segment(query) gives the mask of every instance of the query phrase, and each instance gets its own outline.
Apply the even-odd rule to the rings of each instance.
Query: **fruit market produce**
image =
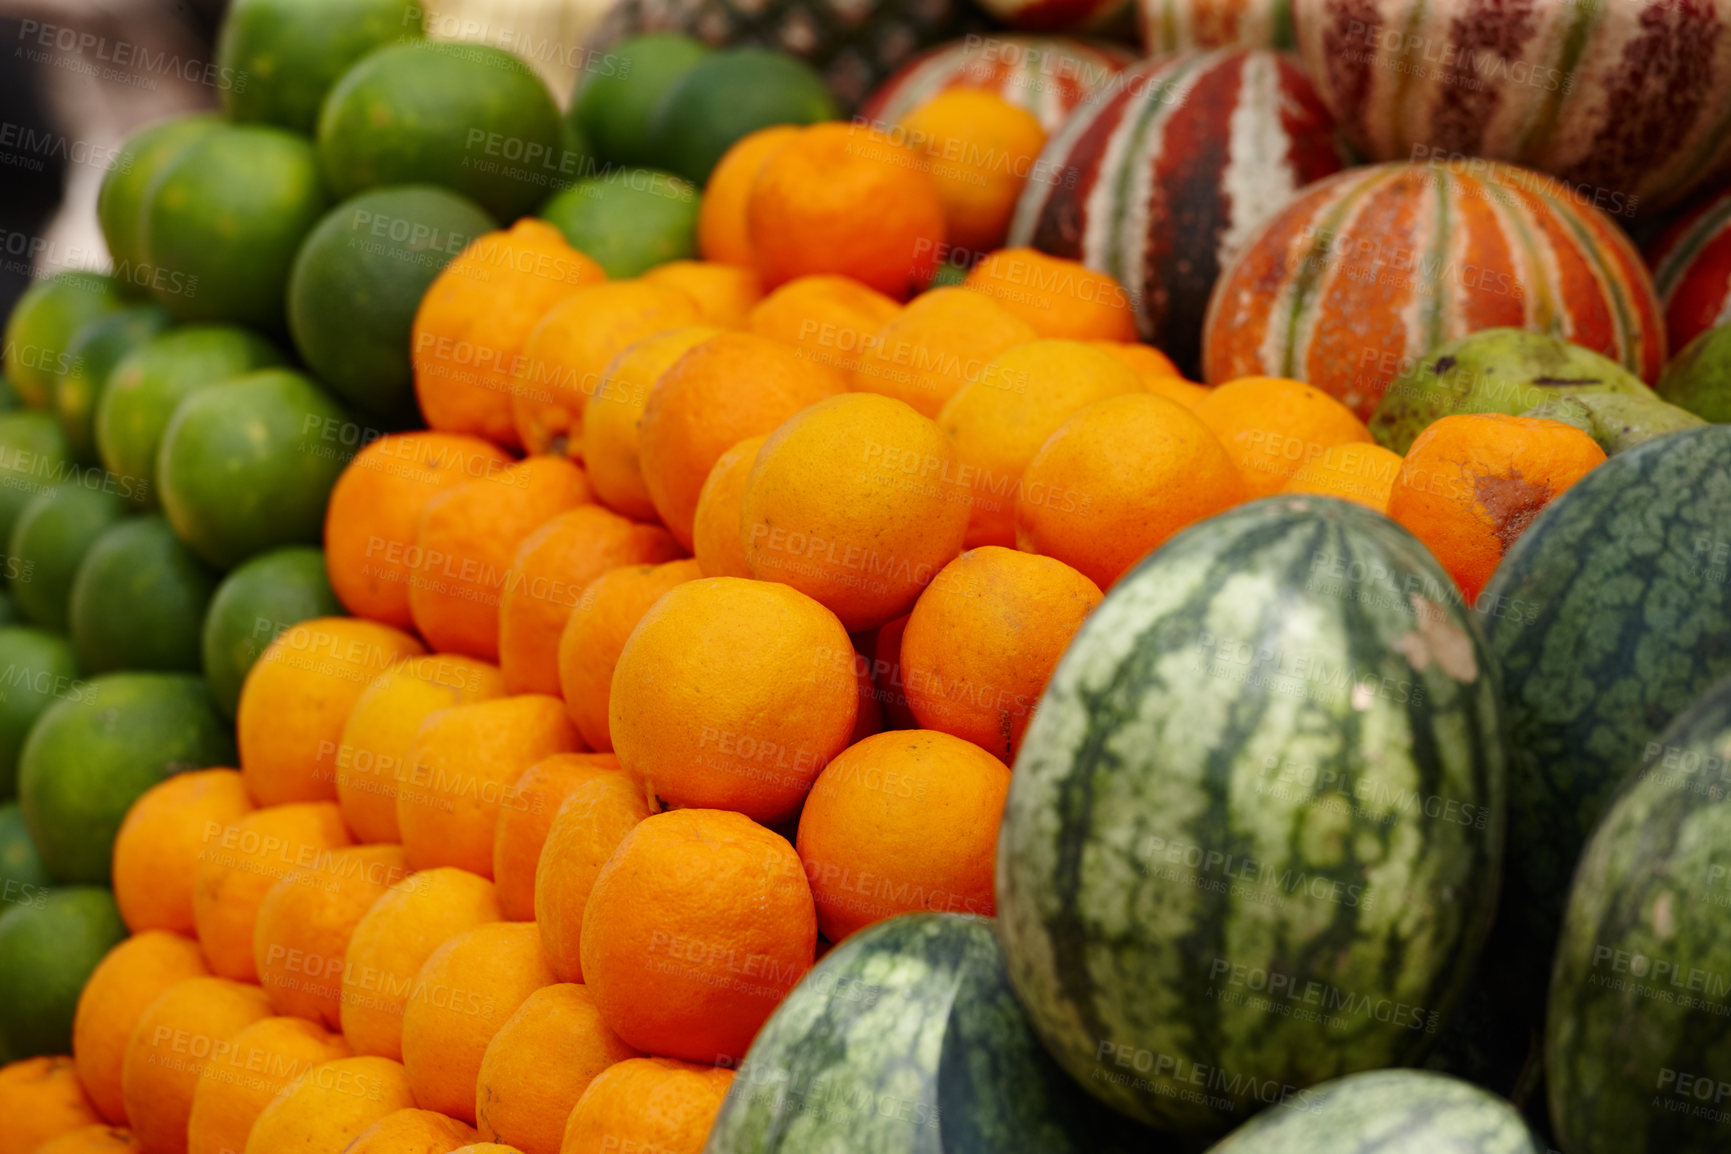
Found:
[[[189,115],[156,122],[130,135],[117,155],[114,166],[104,177],[97,201],[97,219],[115,267],[115,277],[140,295],[147,294],[157,271],[151,267],[144,249],[141,231],[143,209],[153,180],[185,149],[205,135],[220,128],[223,122],[214,115]]]
[[[1228,513],[1182,533],[1131,573],[1088,620],[1060,665],[1023,742],[999,843],[998,916],[1011,979],[1040,1037],[1071,1076],[1112,1108],[1185,1135],[1215,1136],[1292,1087],[1419,1057],[1465,982],[1496,904],[1506,786],[1493,659],[1441,570],[1414,539],[1374,512],[1332,498],[1276,497]],[[1360,574],[1374,572],[1413,599],[1372,597]],[[1205,1094],[1179,1095],[1180,1069],[1204,1071]],[[1316,1013],[1283,1015],[1285,990],[1302,991]]]
[[[1133,55],[1117,43],[1054,36],[1007,35],[965,38],[933,47],[900,68],[863,103],[859,115],[878,124],[895,124],[942,92],[958,88],[991,92],[1035,115],[1045,133],[1055,132],[1084,101],[1132,62]]]
[[[80,328],[68,350],[72,364],[55,388],[51,403],[74,456],[83,464],[97,461],[94,428],[95,414],[112,369],[120,359],[169,327],[171,320],[166,311],[154,304],[133,305],[89,322]]]
[[[289,627],[312,618],[338,616],[343,612],[326,575],[325,556],[318,548],[290,546],[257,555],[228,573],[215,589],[204,617],[201,635],[202,668],[217,707],[228,717],[234,717],[245,677],[270,642]]]
[[[1646,255],[1665,314],[1670,349],[1677,353],[1706,331],[1731,320],[1731,239],[1726,230],[1731,220],[1731,192],[1710,189],[1678,215],[1647,248]]]
[[[1660,396],[1706,420],[1721,424],[1731,416],[1731,325],[1721,325],[1703,333],[1676,354],[1656,386]]]
[[[1150,57],[1191,49],[1239,46],[1257,48],[1289,49],[1294,46],[1292,0],[1137,0],[1136,15],[1141,42]]]
[[[568,243],[597,261],[609,278],[632,278],[671,261],[696,255],[696,225],[699,200],[698,188],[671,174],[645,168],[623,169],[574,183],[544,204],[538,214],[560,229]]]
[[[9,586],[16,609],[28,623],[63,634],[69,625],[69,598],[75,575],[84,557],[106,530],[125,513],[125,504],[117,495],[74,482],[43,491],[24,506],[15,522],[5,553],[12,568]]]
[[[4,371],[25,404],[40,409],[52,395],[59,380],[74,368],[71,347],[80,328],[90,321],[124,307],[119,286],[108,276],[75,270],[37,281],[19,298],[4,328]]]
[[[980,7],[1012,27],[1032,31],[1063,33],[1098,32],[1102,33],[1121,32],[1128,24],[1131,17],[1130,0],[1059,0],[1052,2],[1037,0],[983,0]]]
[[[1637,0],[1602,10],[1564,3],[1492,11],[1454,0],[1431,7],[1418,0],[1382,0],[1365,6],[1338,0],[1292,0],[1299,54],[1346,136],[1372,160],[1467,156],[1512,162],[1557,176],[1570,202],[1625,219],[1662,210],[1705,182],[1723,178],[1731,147],[1721,109],[1731,84],[1731,63],[1706,46],[1731,9],[1717,1],[1683,11],[1658,0]]]
[[[1634,447],[1655,437],[1709,423],[1687,410],[1660,400],[1627,395],[1594,393],[1569,397],[1544,403],[1528,410],[1521,415],[1571,424],[1585,432],[1609,455]]]
[[[0,529],[8,538],[23,508],[46,488],[75,477],[77,467],[64,434],[51,416],[38,411],[0,412]]]
[[[724,152],[740,137],[766,126],[785,124],[807,125],[836,119],[838,110],[814,70],[781,52],[745,47],[709,54],[684,72],[658,105],[648,128],[648,147],[653,161],[696,184],[705,183]]]
[[[1141,335],[1194,376],[1199,370],[1204,309],[1217,278],[1251,237],[1301,188],[1341,169],[1331,119],[1295,62],[1268,50],[1227,49],[1194,52],[1135,65],[1119,75],[1053,134],[1019,202],[1007,242],[1078,261],[1126,286]]]
[[[81,669],[88,674],[140,669],[195,673],[200,670],[202,622],[220,577],[176,538],[168,520],[155,515],[119,519],[110,525],[87,550],[71,584],[68,615],[70,636]]]
[[[67,1053],[71,1045],[74,1014],[84,982],[106,953],[126,936],[126,929],[115,908],[111,893],[98,885],[51,888],[31,902],[11,903],[0,919],[0,995],[8,1009],[0,1024],[0,1043],[10,1058]]]
[[[604,66],[587,70],[566,116],[600,156],[615,163],[640,166],[654,163],[649,135],[658,107],[689,70],[712,51],[707,45],[691,36],[674,33],[650,33],[621,40],[607,49]]]
[[[1391,381],[1435,346],[1485,328],[1520,327],[1558,335],[1616,361],[1646,382],[1656,381],[1665,359],[1664,321],[1646,269],[1614,221],[1551,179],[1505,164],[1461,160],[1442,163],[1393,163],[1350,169],[1309,187],[1262,228],[1218,279],[1205,322],[1202,365],[1211,384],[1253,374],[1296,376],[1332,394],[1368,420]],[[1446,228],[1427,224],[1432,211],[1444,213]]]
[[[0,668],[4,668],[6,692],[0,695],[0,799],[15,797],[18,761],[27,736],[38,717],[60,698],[77,689],[78,668],[73,649],[62,635],[17,625],[0,626]]]

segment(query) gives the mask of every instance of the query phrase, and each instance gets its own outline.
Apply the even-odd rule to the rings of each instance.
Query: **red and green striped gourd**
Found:
[[[1648,260],[1665,317],[1669,347],[1674,354],[1683,350],[1693,339],[1708,330],[1731,321],[1731,187],[1701,199],[1664,230],[1648,250]]]
[[[1483,156],[1546,171],[1569,184],[1580,201],[1625,220],[1664,209],[1724,172],[1731,155],[1731,0],[1293,0],[1300,55],[1348,138],[1374,161]]]
[[[1204,330],[1203,369],[1210,384],[1256,374],[1297,378],[1323,389],[1369,420],[1389,383],[1436,346],[1487,328],[1518,327],[1557,336],[1611,358],[1652,385],[1665,363],[1666,345],[1662,313],[1647,270],[1632,243],[1607,216],[1577,202],[1565,187],[1539,173],[1488,160],[1389,164],[1354,168],[1317,183],[1268,221],[1216,283]]]
[[[1199,374],[1202,321],[1208,295],[1218,274],[1265,222],[1306,185],[1343,167],[1330,118],[1294,59],[1268,50],[1217,48],[1139,63],[1095,95],[1049,140],[1017,206],[1007,242],[1075,260],[1114,277],[1130,294],[1141,334],[1191,375]]]
[[[860,116],[877,123],[894,124],[944,91],[957,88],[986,90],[1033,114],[1048,134],[1055,132],[1086,99],[1135,60],[1130,50],[1107,42],[1055,36],[1007,35],[999,36],[971,36],[932,48],[902,67],[871,95],[861,108]]]
[[[1290,0],[1137,0],[1137,20],[1139,33],[1147,54],[1151,57],[1196,48],[1232,47],[1291,48],[1295,44]]]

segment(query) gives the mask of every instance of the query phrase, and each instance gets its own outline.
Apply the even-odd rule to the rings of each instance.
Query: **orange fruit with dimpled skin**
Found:
[[[106,955],[91,974],[80,995],[74,1019],[72,1048],[78,1079],[101,1117],[119,1126],[127,1122],[122,1088],[122,1071],[130,1033],[151,1003],[169,988],[189,978],[210,976],[210,971],[195,940],[162,930],[145,930],[120,943]]]
[[[564,982],[582,982],[581,941],[583,918],[596,877],[627,834],[640,822],[661,809],[643,777],[623,769],[614,774],[599,774],[575,785],[558,810],[544,843],[536,871],[534,909],[543,947],[556,975]]]
[[[976,745],[941,732],[906,730],[875,735],[847,749],[824,769],[801,814],[797,848],[817,905],[819,927],[826,939],[835,943],[864,927],[904,913],[931,910],[990,917],[995,913],[994,880],[997,834],[1010,781],[1009,768]]]
[[[665,805],[737,810],[769,825],[793,815],[821,767],[845,746],[857,720],[858,701],[850,638],[832,612],[789,586],[734,578],[707,578],[682,583],[664,595],[639,623],[621,653],[611,687],[610,730],[621,765],[645,776]]]
[[[1410,446],[1394,482],[1387,504],[1387,513],[1426,545],[1454,580],[1469,603],[1475,601],[1506,551],[1550,502],[1607,458],[1589,435],[1561,422],[1496,414],[1469,414],[1444,417],[1427,427]]]
[[[557,753],[532,765],[517,781],[504,800],[496,826],[493,853],[493,875],[504,917],[514,921],[533,921],[535,878],[543,844],[565,798],[579,785],[599,775],[619,772],[618,760],[612,753]]]
[[[539,988],[528,997],[488,1044],[476,1086],[478,1125],[483,1138],[511,1143],[526,1154],[558,1154],[568,1117],[590,1082],[612,1065],[642,1055],[622,1041],[607,1026],[595,1006],[592,993],[582,984],[564,983]]]
[[[994,546],[968,551],[944,568],[921,596],[908,619],[900,650],[901,673],[912,712],[923,728],[940,731],[972,742],[1009,765],[1055,666],[1078,629],[1103,596],[1094,582],[1061,561]]]
[[[258,980],[254,954],[254,936],[259,909],[275,883],[298,868],[324,863],[330,851],[350,845],[352,840],[335,803],[319,802],[274,806],[247,814],[207,846],[193,897],[197,937],[214,974],[246,983]]]
[[[542,317],[557,304],[585,287],[606,280],[599,265],[567,244],[558,229],[538,219],[524,218],[508,229],[478,237],[440,273],[421,300],[412,328],[411,351],[417,400],[429,426],[434,430],[478,436],[511,449],[521,447],[511,408],[523,344]]]
[[[477,1137],[476,1130],[465,1123],[430,1110],[406,1108],[384,1116],[357,1135],[351,1144],[343,1149],[342,1154],[448,1154]]]
[[[920,727],[909,705],[901,670],[900,653],[908,617],[902,617],[886,624],[876,631],[872,639],[872,674],[878,697],[884,712],[886,729],[911,729]]]
[[[903,308],[896,301],[846,276],[817,275],[797,278],[769,293],[751,312],[746,326],[752,331],[794,347],[807,359],[848,374],[859,366],[879,333]]]
[[[383,435],[360,450],[344,469],[332,490],[325,516],[324,541],[327,575],[338,598],[352,614],[408,630],[413,624],[409,601],[410,563],[419,515],[428,501],[446,488],[490,475],[512,464],[512,457],[492,444],[475,437],[424,431]]]
[[[753,182],[746,204],[747,230],[755,266],[766,286],[775,287],[802,275],[844,274],[893,298],[903,299],[930,280],[946,244],[945,211],[937,186],[906,145],[865,124],[832,122],[805,127],[764,160]]]
[[[128,810],[113,846],[112,882],[117,906],[130,931],[137,933],[149,929],[162,929],[185,935],[194,934],[193,898],[200,863],[213,828],[224,829],[255,809],[240,772],[230,769],[207,769],[175,774],[146,791]]]
[[[855,391],[875,393],[904,401],[926,417],[936,417],[950,397],[968,381],[980,379],[995,357],[1009,348],[1035,340],[1039,336],[1033,327],[989,298],[958,287],[942,287],[920,294],[878,332],[852,375],[851,386]]]
[[[1182,379],[1182,374],[1174,363],[1159,350],[1138,341],[1127,341],[1100,339],[1083,342],[1107,353],[1136,372],[1144,379],[1145,386],[1151,380]],[[1207,390],[1201,386],[1192,386],[1205,395]]]
[[[901,119],[900,126],[935,183],[944,211],[948,243],[968,253],[985,253],[1002,246],[1019,198],[1046,142],[1046,131],[1030,111],[1010,103],[998,94],[977,88],[953,88],[940,92]]]
[[[717,261],[675,260],[658,266],[642,274],[645,281],[680,289],[696,303],[704,323],[729,328],[743,328],[752,308],[763,295],[762,283],[753,268]]]
[[[1284,494],[1312,494],[1338,497],[1356,502],[1385,513],[1395,479],[1403,463],[1402,456],[1378,445],[1353,442],[1331,448],[1303,466],[1289,478],[1280,491]]]
[[[398,796],[398,821],[407,860],[413,870],[452,865],[489,879],[492,874],[495,831],[502,806],[512,798],[512,789],[528,767],[553,754],[580,751],[581,742],[558,697],[529,694],[453,707],[430,717],[422,726],[411,749],[409,776]]]
[[[647,817],[628,833],[597,877],[584,914],[581,945],[583,977],[605,1022],[625,1043],[646,1052],[695,1061],[742,1057],[764,1021],[812,964],[818,928],[812,894],[798,856],[784,838],[736,812],[683,808]],[[733,970],[746,958],[762,964],[745,979]]]
[[[1015,545],[1015,504],[1023,471],[1048,437],[1073,413],[1095,400],[1142,391],[1142,378],[1111,355],[1076,340],[1039,340],[1007,350],[987,370],[989,377],[964,385],[945,406],[936,421],[954,439],[962,465],[973,488],[966,546]]]
[[[555,516],[526,538],[517,550],[507,577],[500,607],[500,667],[510,693],[560,694],[557,649],[564,626],[589,583],[609,570],[625,565],[663,563],[686,555],[676,540],[659,526],[634,522],[598,505],[583,505]]]
[[[706,260],[750,268],[754,262],[746,214],[750,193],[765,160],[798,135],[799,128],[788,125],[778,125],[756,130],[740,138],[723,154],[707,181],[700,207],[697,228],[697,247]]]
[[[620,1062],[593,1080],[570,1115],[559,1154],[606,1154],[636,1146],[660,1154],[700,1154],[734,1078],[733,1070],[688,1063],[661,1057],[648,1057]]]
[[[414,559],[418,562],[410,592],[410,605],[417,630],[436,651],[458,653],[492,662],[498,661],[499,605],[507,573],[517,549],[535,530],[558,513],[592,501],[592,493],[580,467],[561,457],[538,456],[529,458],[493,476],[444,491],[426,505],[417,529]]]
[[[196,1087],[202,1072],[231,1047],[234,1037],[254,1023],[270,1016],[268,1001],[260,988],[217,977],[199,977],[181,981],[164,992],[144,1011],[130,1037],[123,1063],[122,1088],[128,1123],[144,1149],[152,1154],[182,1154],[187,1148],[187,1129]]]
[[[278,1013],[304,1018],[330,1029],[340,1029],[343,964],[351,934],[373,904],[409,873],[402,850],[398,845],[363,845],[332,851],[316,865],[288,873],[271,888],[260,905],[253,935],[254,959],[260,982]]]
[[[188,1154],[230,1154],[243,1148],[257,1118],[281,1090],[298,1075],[325,1062],[350,1056],[349,1047],[340,1035],[332,1034],[317,1024],[293,1017],[272,1017],[255,1022],[234,1036],[232,1047],[205,1068],[194,1091],[187,1135]]]
[[[243,1154],[283,1154],[287,1152],[342,1151],[372,1124],[393,1113],[416,1106],[403,1065],[381,1057],[359,1056],[338,1059],[311,1068],[282,1090],[259,1117],[247,1141]]]
[[[512,407],[518,435],[527,452],[577,456],[580,450],[584,410],[602,381],[608,365],[619,352],[637,341],[670,328],[697,324],[703,318],[695,302],[683,291],[668,284],[636,279],[611,282],[587,288],[548,312],[526,342]]]
[[[504,676],[495,665],[451,653],[406,658],[378,675],[357,699],[342,730],[337,759],[337,799],[346,823],[361,843],[400,842],[396,805],[399,789],[408,776],[412,742],[423,720],[440,709],[505,696]]]
[[[122,1154],[129,1151],[139,1151],[141,1147],[129,1131],[102,1125],[85,1127],[65,1133],[33,1148],[35,1154]]]
[[[1077,411],[1052,434],[1024,471],[1016,507],[1019,548],[1062,560],[1105,590],[1147,554],[1183,528],[1230,508],[1245,498],[1240,474],[1218,439],[1195,415],[1170,401],[1142,392],[1100,400]]]
[[[1192,411],[1213,430],[1238,467],[1247,496],[1252,499],[1278,492],[1298,469],[1337,445],[1374,442],[1369,430],[1354,412],[1326,393],[1301,382],[1279,378],[1251,377],[1223,383],[1209,390]]]
[[[700,492],[694,516],[693,533],[693,552],[703,575],[709,577],[728,576],[748,578],[752,576],[741,540],[739,521],[747,477],[767,436],[757,436],[743,440],[723,453],[711,469]]]
[[[101,1121],[81,1086],[72,1059],[64,1056],[37,1056],[0,1065],[0,1118],[5,1119],[5,1134],[0,1136],[0,1150],[8,1154],[29,1154],[41,1143],[97,1124]]]
[[[1003,248],[984,257],[965,277],[964,286],[993,298],[1028,322],[1045,338],[1136,342],[1138,335],[1130,297],[1115,279],[1072,260],[1048,255],[1031,248]]]
[[[457,868],[438,868],[415,874],[395,884],[368,909],[350,936],[342,972],[341,1019],[344,1035],[356,1053],[401,1059],[401,1019],[407,995],[420,968],[439,945],[456,934],[479,925],[503,920],[492,882]]]
[[[671,328],[626,346],[606,367],[602,382],[586,406],[582,438],[582,454],[586,472],[598,499],[614,511],[640,521],[655,521],[658,516],[643,479],[639,455],[639,425],[649,394],[657,380],[686,351],[723,330],[714,327],[697,325]]]
[[[661,596],[679,584],[700,577],[697,561],[685,559],[657,565],[622,566],[603,574],[588,585],[560,635],[558,654],[560,688],[567,712],[587,746],[599,751],[612,751],[609,712],[611,685],[619,656],[636,625]]]
[[[235,723],[240,766],[249,793],[260,806],[336,800],[336,760],[343,727],[354,703],[375,676],[403,658],[427,652],[416,638],[392,627],[358,619],[326,617],[296,623],[275,638],[256,661],[242,686]]]
[[[858,392],[814,404],[780,426],[764,443],[748,475],[740,515],[741,543],[754,578],[787,583],[832,610],[850,632],[874,628],[909,611],[927,582],[961,550],[969,518],[970,496],[955,443],[937,424],[900,401]]]
[[[715,463],[728,448],[749,437],[766,434],[809,405],[847,391],[844,376],[826,366],[801,358],[792,348],[753,333],[725,332],[691,348],[663,373],[647,399],[640,425],[640,461],[644,482],[663,523],[686,549],[691,546],[696,506],[704,482]]]

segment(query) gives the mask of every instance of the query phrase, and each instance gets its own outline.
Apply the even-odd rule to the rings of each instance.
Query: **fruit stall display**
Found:
[[[234,0],[217,53],[251,82],[210,113],[149,125],[128,139],[96,203],[109,266],[45,272],[6,320],[0,464],[0,1154],[1098,1154],[1254,1154],[1365,1148],[1404,1154],[1699,1154],[1731,1148],[1731,850],[1725,847],[1731,701],[1731,196],[1715,3],[1493,10],[1325,0],[842,5],[620,0],[579,50],[581,82],[564,102],[509,44],[431,41],[408,0]]]

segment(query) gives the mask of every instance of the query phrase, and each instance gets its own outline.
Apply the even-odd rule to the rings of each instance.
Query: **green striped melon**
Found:
[[[1731,771],[1731,678],[1726,678],[1645,747],[1636,776],[1619,796],[1589,842],[1573,878],[1550,991],[1545,1038],[1551,1118],[1563,1145],[1573,1154],[1712,1154],[1731,1148]]]
[[[1164,1154],[1163,1139],[1140,1134],[1084,1096],[1040,1048],[1009,987],[1002,954],[987,919],[921,912],[882,922],[850,937],[825,956],[777,1009],[752,1044],[709,1135],[704,1154],[1111,1154]]]
[[[1477,626],[1441,569],[1416,540],[1378,512],[1327,497],[1275,497],[1243,506],[1180,533],[1121,580],[1074,639],[1040,703],[1016,763],[998,850],[997,911],[1012,980],[1046,1046],[1087,1090],[1124,1113],[1170,1130],[1211,1137],[1305,1087],[1346,1073],[1417,1061],[1434,1039],[1476,956],[1495,907],[1506,792],[1495,672]]]

